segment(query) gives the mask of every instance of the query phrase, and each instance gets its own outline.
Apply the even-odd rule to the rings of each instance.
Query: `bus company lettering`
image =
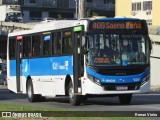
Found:
[[[53,62],[52,65],[52,69],[55,70],[68,70],[68,61],[65,61],[65,65],[61,65],[61,64],[57,62]]]
[[[97,63],[110,63],[110,62],[109,58],[95,58],[94,62]]]
[[[103,77],[102,82],[111,83],[115,83],[117,81],[114,79],[108,79],[104,78]]]
[[[106,28],[109,29],[125,29],[125,24],[123,23],[111,23],[107,22],[106,24]]]
[[[141,23],[139,22],[135,22],[131,21],[133,22],[126,22],[120,23],[106,22],[94,22],[93,25],[93,29],[141,29],[142,27]]]
[[[126,29],[141,29],[142,27],[140,23],[136,22],[126,22]]]

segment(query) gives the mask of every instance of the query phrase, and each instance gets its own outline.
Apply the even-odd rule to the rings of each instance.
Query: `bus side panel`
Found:
[[[8,89],[16,93],[17,91],[17,86],[16,81],[17,83],[16,78],[16,61],[14,60],[9,60],[9,64],[8,69],[9,67],[8,77],[9,75],[8,82]]]
[[[70,75],[72,78],[73,74],[73,56],[62,56],[60,57],[52,57],[51,61],[52,65],[51,75],[52,75],[55,85],[56,95],[65,95],[65,79],[67,75]]]
[[[47,96],[64,95],[65,93],[65,88],[64,90],[66,74],[67,75],[73,75],[73,61],[72,63],[73,57],[71,56],[63,56],[59,57],[54,57],[42,58],[28,59],[22,60],[23,66],[22,74],[26,79],[28,75],[30,75],[32,79],[34,88],[34,93],[37,94],[42,94],[43,96]],[[23,90],[27,89],[24,87],[23,87],[24,88]],[[23,85],[25,85],[24,82]]]
[[[32,79],[34,89],[34,93],[37,94],[41,94],[46,93],[44,94],[50,95],[48,94],[53,93],[53,91],[51,87],[51,86],[53,87],[52,83],[53,81],[51,79],[51,66],[52,66],[50,61],[50,57],[46,57],[48,58],[36,58],[28,59],[24,59],[22,65],[23,63],[23,68],[22,72],[24,77],[27,79],[28,76],[30,75]],[[47,86],[46,88],[44,87]],[[23,85],[25,85],[24,83]],[[48,90],[49,87],[49,91]],[[50,93],[48,92],[50,91]]]

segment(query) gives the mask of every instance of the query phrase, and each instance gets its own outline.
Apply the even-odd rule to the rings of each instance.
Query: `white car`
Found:
[[[49,22],[57,20],[54,18],[47,17],[49,18],[43,18],[41,22]]]

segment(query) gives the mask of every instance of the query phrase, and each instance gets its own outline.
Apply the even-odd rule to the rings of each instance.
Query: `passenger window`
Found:
[[[47,35],[43,36],[43,55],[50,55],[50,51],[51,53],[50,48],[50,44],[51,36],[50,35]]]
[[[64,36],[63,40],[62,44],[63,42],[62,47],[62,53],[65,54],[71,54],[73,49],[72,41],[71,37],[65,37]]]
[[[36,57],[40,56],[41,50],[41,35],[40,34],[32,36],[32,52],[34,57]]]
[[[52,33],[52,55],[56,54],[55,53],[56,44],[55,43],[55,35],[56,34]]]
[[[61,32],[58,32],[56,36],[56,48],[57,46],[56,54],[60,55],[62,53],[61,50],[62,52],[61,47],[62,42],[61,37]]]
[[[72,42],[73,44],[72,39],[72,33],[69,31],[64,31],[63,34],[64,38],[63,36],[62,43],[62,54],[71,54],[73,49],[73,45]]]
[[[31,51],[31,36],[24,36],[23,39],[23,57],[31,57],[32,56]]]
[[[9,59],[15,59],[15,50],[16,42],[16,38],[10,38],[9,41]]]

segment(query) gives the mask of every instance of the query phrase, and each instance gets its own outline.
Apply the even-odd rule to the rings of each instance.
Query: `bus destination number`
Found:
[[[142,27],[141,23],[139,22],[132,22],[134,21],[130,22],[117,23],[111,22],[99,22],[95,21],[92,26],[93,29],[141,29]]]
[[[110,63],[110,62],[109,58],[95,58],[94,62],[97,63],[101,64],[108,63],[106,64]]]

